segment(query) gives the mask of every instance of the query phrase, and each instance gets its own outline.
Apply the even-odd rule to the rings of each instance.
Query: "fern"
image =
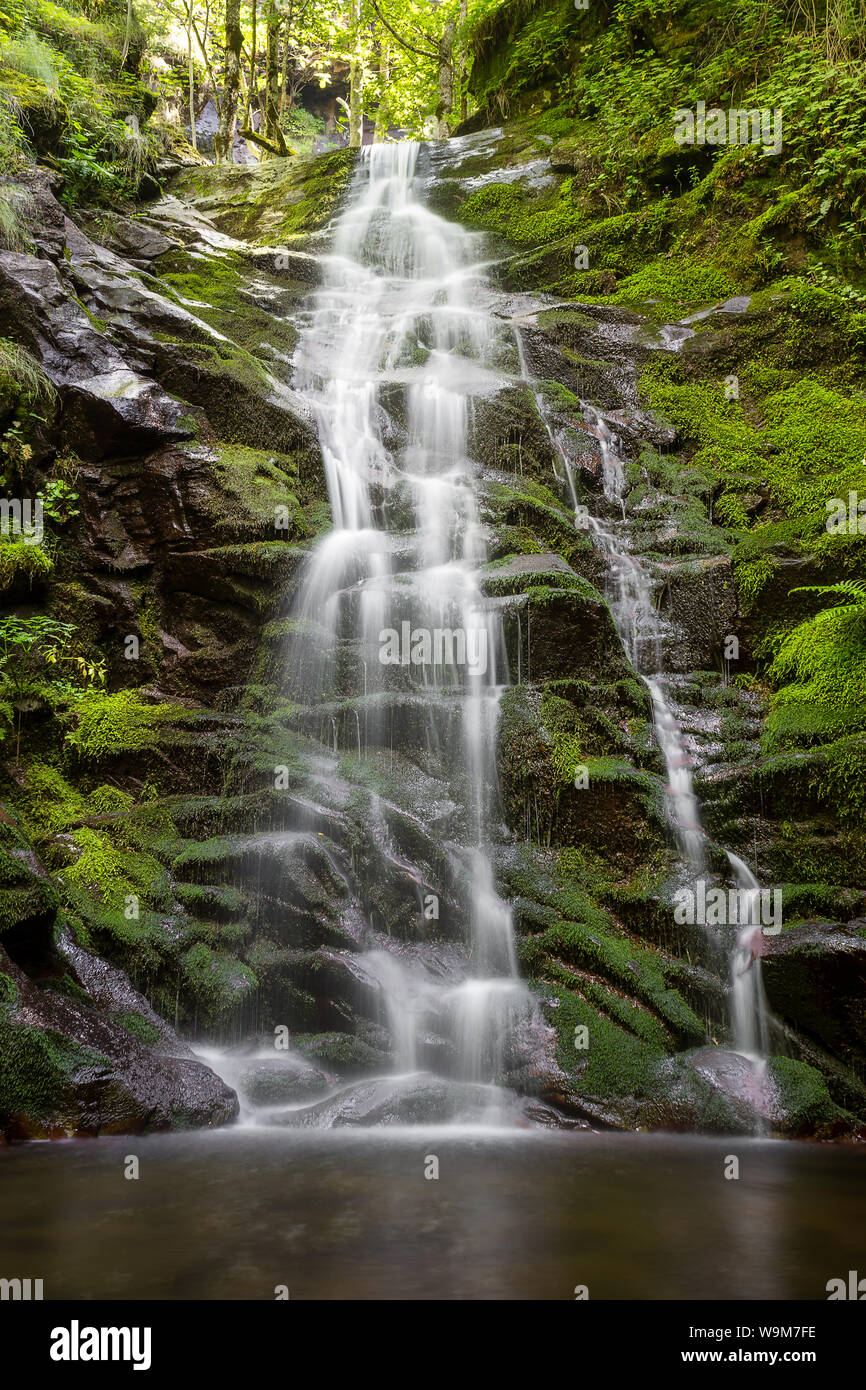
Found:
[[[839,594],[851,599],[856,603],[866,605],[866,581],[856,580],[843,580],[831,585],[800,586],[789,591],[790,594],[799,593],[810,593],[822,595]],[[828,611],[838,611],[833,609]]]
[[[769,668],[770,678],[785,683],[775,696],[766,728],[765,751],[800,742],[808,742],[866,726],[866,582],[859,580],[843,580],[828,586],[803,586],[790,592],[833,596],[842,600],[798,624],[783,640]]]

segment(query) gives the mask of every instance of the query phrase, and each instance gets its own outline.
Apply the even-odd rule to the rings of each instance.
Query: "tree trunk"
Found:
[[[438,70],[439,101],[436,112],[438,128],[438,138],[446,138],[450,135],[449,118],[453,110],[454,92],[454,44],[456,23],[453,17],[447,20],[438,47]]]
[[[125,34],[121,58],[121,69],[125,66],[131,38],[132,21],[133,15],[132,0],[127,0]]]
[[[391,49],[390,42],[384,37],[381,42],[380,72],[381,90],[381,95],[376,115],[376,121],[373,138],[375,144],[385,140],[390,125],[389,108],[389,86],[391,74]]]
[[[250,67],[250,78],[247,90],[243,124],[246,128],[251,125],[251,108],[254,89],[256,85],[257,37],[257,0],[252,0],[251,13],[251,32]]]
[[[461,0],[460,16],[462,36],[460,70],[460,84],[461,88],[460,101],[460,116],[461,122],[465,122],[468,117],[468,91],[467,87],[468,73],[467,50],[465,32],[468,10],[468,0]]]
[[[266,14],[266,43],[263,117],[260,129],[265,142],[262,146],[262,159],[286,155],[288,151],[280,125],[280,84],[281,74],[279,48],[279,34],[282,16],[273,3]]]
[[[353,31],[352,36],[354,51],[350,64],[349,80],[350,86],[349,119],[349,146],[356,148],[361,146],[363,131],[363,108],[364,66],[361,48],[361,0],[353,0],[352,8]]]
[[[289,67],[290,45],[290,38],[293,15],[293,2],[288,5],[285,15],[286,21],[284,39],[282,67],[280,83],[279,110],[280,118],[284,113],[287,106],[288,71]]]
[[[192,27],[190,22],[187,29],[189,66],[189,95],[190,117],[190,139],[193,149],[197,149],[197,141],[196,126],[197,118],[195,106],[195,88],[192,35]]]
[[[223,92],[218,130],[215,139],[215,154],[217,163],[227,160],[232,163],[240,77],[240,58],[242,43],[242,33],[240,19],[240,0],[226,0],[225,39],[225,62]]]

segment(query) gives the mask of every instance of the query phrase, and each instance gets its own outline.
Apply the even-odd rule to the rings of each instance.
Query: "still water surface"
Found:
[[[684,1136],[399,1129],[292,1132],[238,1127],[220,1132],[38,1144],[0,1150],[0,1276],[43,1277],[46,1298],[273,1299],[276,1285],[288,1285],[291,1299],[573,1299],[575,1285],[586,1284],[592,1299],[826,1299],[826,1280],[866,1266],[866,1149],[754,1140],[711,1140]],[[738,1181],[724,1179],[725,1158],[733,1153],[741,1161]],[[124,1179],[124,1159],[134,1153],[140,1160],[139,1180]],[[424,1177],[431,1154],[439,1159],[439,1180]]]

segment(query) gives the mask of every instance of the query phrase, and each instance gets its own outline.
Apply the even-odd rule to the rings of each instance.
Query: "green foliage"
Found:
[[[322,136],[325,128],[324,119],[299,106],[295,106],[285,112],[281,121],[281,125],[288,142],[300,153],[310,153],[316,140]]]
[[[51,573],[53,566],[51,558],[40,545],[18,540],[3,534],[0,537],[0,591],[7,591],[19,577],[25,579],[31,586],[34,581]]]
[[[59,85],[57,54],[31,30],[25,29],[20,38],[8,42],[4,45],[2,57],[3,66],[23,74],[52,89],[57,90]]]
[[[12,403],[32,404],[41,399],[53,400],[55,394],[54,389],[41,366],[28,350],[5,338],[0,337],[0,411]],[[22,216],[26,216],[26,206],[22,204]],[[0,229],[2,229],[2,215],[0,215]]]
[[[713,0],[633,1],[579,11],[565,0],[527,0],[480,11],[472,42],[474,58],[470,82],[477,100],[497,117],[554,101],[573,126],[549,131],[574,158],[579,177],[574,203],[587,214],[636,211],[661,194],[689,197],[705,228],[708,208],[717,202],[726,214],[751,207],[752,222],[743,227],[740,252],[728,256],[728,268],[753,277],[772,268],[785,253],[775,242],[792,228],[805,231],[820,263],[835,272],[866,268],[863,210],[866,197],[866,105],[861,56],[865,26],[861,5],[844,0],[826,5],[826,23],[812,23],[822,6],[769,4],[764,0],[733,0],[722,8]],[[783,125],[783,150],[778,160],[749,145],[680,149],[673,140],[674,110],[694,107],[699,99],[712,106],[779,110]],[[713,251],[711,228],[701,252]]]
[[[75,631],[73,625],[61,622],[44,615],[35,615],[27,619],[12,616],[0,620],[0,680],[15,698],[31,685],[36,674],[45,672],[47,667],[56,665],[64,653]]]
[[[24,185],[14,182],[0,183],[0,246],[10,250],[24,250],[29,244],[28,226],[33,215],[35,204],[32,195]],[[7,350],[10,346],[3,339],[0,343],[0,351]],[[2,372],[2,358],[0,358],[0,372]]]
[[[59,524],[63,524],[79,514],[79,509],[73,504],[79,500],[79,494],[72,489],[71,485],[61,478],[56,478],[49,481],[37,495],[43,504],[43,511],[45,516]]]
[[[0,171],[16,169],[25,150],[49,161],[66,175],[63,196],[66,201],[117,197],[135,191],[143,171],[151,165],[159,147],[156,135],[140,126],[150,112],[151,100],[133,71],[124,66],[124,6],[101,5],[99,18],[93,20],[73,3],[67,8],[46,0],[10,0],[0,15],[0,32],[5,40],[0,57],[0,98],[11,118],[11,135],[0,141]]]
[[[845,601],[830,606],[800,623],[783,638],[768,672],[773,680],[789,683],[775,696],[765,735],[766,746],[771,749],[808,738],[809,726],[822,737],[860,727],[866,728],[866,584],[862,581],[844,581],[828,586],[805,586],[793,591],[840,597]],[[796,716],[801,710],[807,717],[798,724]]]

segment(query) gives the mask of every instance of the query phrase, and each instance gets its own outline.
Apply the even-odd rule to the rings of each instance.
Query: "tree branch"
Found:
[[[278,141],[270,141],[249,128],[241,128],[238,133],[246,140],[251,142],[278,157],[285,157],[295,154],[295,150],[286,143],[280,131]]]
[[[375,0],[371,0],[372,7],[381,22],[389,32],[404,49],[418,55],[428,57],[438,61],[439,53],[416,47],[399,35],[384,16],[378,6]]]

